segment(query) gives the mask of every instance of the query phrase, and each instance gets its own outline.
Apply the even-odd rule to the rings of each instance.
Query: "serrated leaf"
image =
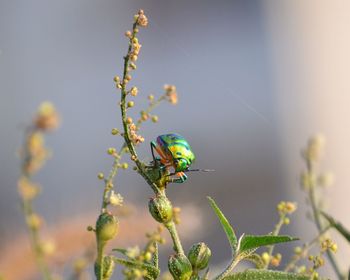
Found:
[[[235,254],[237,247],[237,238],[234,231],[232,227],[225,216],[224,215],[215,202],[212,198],[208,196],[208,199],[212,208],[217,216],[225,232],[230,244],[232,252],[232,255],[236,255]]]
[[[143,277],[146,279],[151,280],[157,279],[160,273],[160,270],[152,265],[134,261],[130,260],[121,259],[116,257],[113,257],[113,261],[116,263],[118,263],[127,267],[141,269],[147,271],[147,275]]]
[[[270,280],[308,280],[311,278],[310,277],[303,275],[299,274],[289,273],[277,271],[266,270],[248,269],[247,271],[232,274],[224,278],[224,280],[265,280],[263,279]]]
[[[260,247],[279,243],[283,243],[298,240],[298,238],[294,238],[289,236],[280,236],[264,235],[260,236],[250,235],[245,235],[240,239],[239,248],[239,254],[241,254],[245,252],[245,251],[254,250]]]
[[[335,228],[349,243],[350,241],[350,231],[343,226],[340,222],[336,220],[331,216],[325,213],[326,212],[321,212],[321,213],[325,219],[329,222],[331,226]]]

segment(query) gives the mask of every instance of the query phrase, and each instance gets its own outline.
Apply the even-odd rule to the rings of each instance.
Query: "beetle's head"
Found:
[[[186,171],[189,167],[190,165],[189,161],[184,158],[179,158],[174,161],[175,172],[179,172]]]

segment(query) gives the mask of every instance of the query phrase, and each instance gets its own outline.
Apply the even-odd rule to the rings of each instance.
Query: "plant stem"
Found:
[[[138,173],[142,176],[152,189],[156,195],[161,194],[165,196],[165,191],[160,190],[156,184],[150,178],[145,170],[144,165],[139,159],[137,155],[135,147],[133,143],[130,138],[130,132],[129,127],[127,122],[126,105],[126,98],[127,94],[126,83],[126,77],[129,72],[129,67],[130,53],[132,49],[132,44],[134,37],[135,39],[137,23],[135,22],[133,25],[133,29],[129,44],[127,55],[124,58],[124,65],[122,81],[121,86],[121,98],[120,105],[122,121],[124,132],[124,137],[125,143],[131,155],[132,160],[136,163],[138,169]],[[170,234],[173,241],[174,249],[177,253],[184,253],[177,231],[176,227],[174,222],[170,222],[166,227]],[[157,102],[151,104],[148,110],[150,111],[165,97],[160,97]],[[138,126],[142,123],[138,120],[137,124]]]
[[[27,228],[29,232],[30,240],[32,249],[34,253],[35,259],[39,269],[43,277],[43,279],[48,280],[52,279],[50,271],[43,252],[41,246],[40,236],[39,233],[39,228],[27,225]],[[23,155],[23,160],[21,165],[21,169],[22,177],[29,182],[32,182],[32,176],[33,174],[29,171],[27,167],[33,159],[28,146],[28,141],[34,134],[39,131],[33,126],[27,128],[24,146]],[[35,214],[32,203],[32,199],[27,199],[23,197],[21,199],[23,213],[27,221]]]
[[[279,233],[284,223],[285,214],[281,214],[280,217],[279,221],[275,226],[274,230],[271,235],[273,236],[277,236]],[[268,253],[269,256],[272,256],[274,248],[274,245],[272,245],[267,248],[269,248]],[[270,262],[267,262],[264,267],[264,269],[268,269]]]
[[[170,222],[164,225],[168,230],[170,234],[173,241],[174,249],[174,251],[178,254],[184,254],[184,251],[182,247],[181,242],[178,235],[175,224],[173,221]]]
[[[223,272],[219,275],[214,278],[214,280],[220,280],[225,278],[234,268],[239,262],[240,260],[240,258],[238,258],[234,257],[231,262]]]
[[[317,187],[316,183],[314,183],[312,179],[312,183],[309,189],[308,196],[310,201],[314,219],[319,234],[321,234],[325,228],[322,223],[320,217],[320,211],[318,208],[316,200],[315,188]],[[332,254],[328,249],[326,253],[329,260],[339,280],[343,280],[344,278],[341,272],[338,264],[336,260]],[[307,171],[309,176],[313,176],[315,174],[314,167],[313,163],[309,160],[308,159],[306,160],[307,166]]]

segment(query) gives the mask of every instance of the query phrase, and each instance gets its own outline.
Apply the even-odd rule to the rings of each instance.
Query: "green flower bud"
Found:
[[[171,221],[173,216],[173,211],[171,203],[165,196],[155,196],[157,197],[151,199],[149,202],[149,210],[153,218],[157,221],[161,223],[167,223]]]
[[[96,224],[96,234],[98,241],[104,242],[114,238],[117,234],[118,233],[119,223],[116,217],[109,213],[102,213],[98,218]]]
[[[168,263],[168,267],[170,272],[174,279],[175,280],[188,280],[191,278],[192,272],[192,267],[190,262],[184,254],[177,254],[169,257]]]
[[[103,275],[102,279],[105,280],[106,280],[110,279],[112,275],[114,270],[115,264],[113,260],[110,256],[105,256],[103,259]],[[96,263],[95,263],[94,267],[95,275],[97,279],[101,279],[100,276],[100,265]]]
[[[201,242],[200,243],[194,244],[190,249],[188,255],[189,260],[192,265],[193,269],[197,270],[201,270],[207,267],[210,259],[211,257],[211,251],[208,246],[205,243]]]

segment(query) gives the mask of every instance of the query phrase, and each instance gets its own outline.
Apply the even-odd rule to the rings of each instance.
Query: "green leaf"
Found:
[[[130,260],[121,259],[119,258],[113,257],[113,261],[116,263],[118,263],[127,267],[141,269],[147,271],[147,275],[143,277],[145,277],[145,279],[150,280],[156,280],[160,273],[160,270],[152,265],[134,261]]]
[[[264,280],[262,279],[271,280],[309,280],[310,278],[311,277],[299,274],[289,273],[277,271],[266,270],[248,269],[247,271],[232,274],[224,278],[224,280]]]
[[[232,255],[235,255],[236,250],[237,246],[237,238],[234,231],[232,227],[213,199],[209,196],[207,197],[210,203],[210,204],[218,218],[225,232],[230,244],[232,252]]]
[[[280,236],[264,235],[260,236],[250,235],[244,235],[240,238],[239,247],[239,254],[241,254],[247,251],[255,250],[256,249],[260,247],[279,243],[283,243],[298,240],[298,238],[294,238],[289,236]]]
[[[322,216],[329,222],[331,226],[335,228],[349,243],[350,241],[350,231],[344,227],[341,223],[337,221],[332,217],[324,212],[321,212]]]
[[[154,267],[158,269],[159,269],[159,263],[158,248],[158,243],[156,242],[154,242],[153,245],[155,249],[155,252],[153,253],[151,262]]]
[[[125,256],[127,256],[127,249],[119,248],[115,248],[111,250],[117,252],[118,252],[124,255]]]

